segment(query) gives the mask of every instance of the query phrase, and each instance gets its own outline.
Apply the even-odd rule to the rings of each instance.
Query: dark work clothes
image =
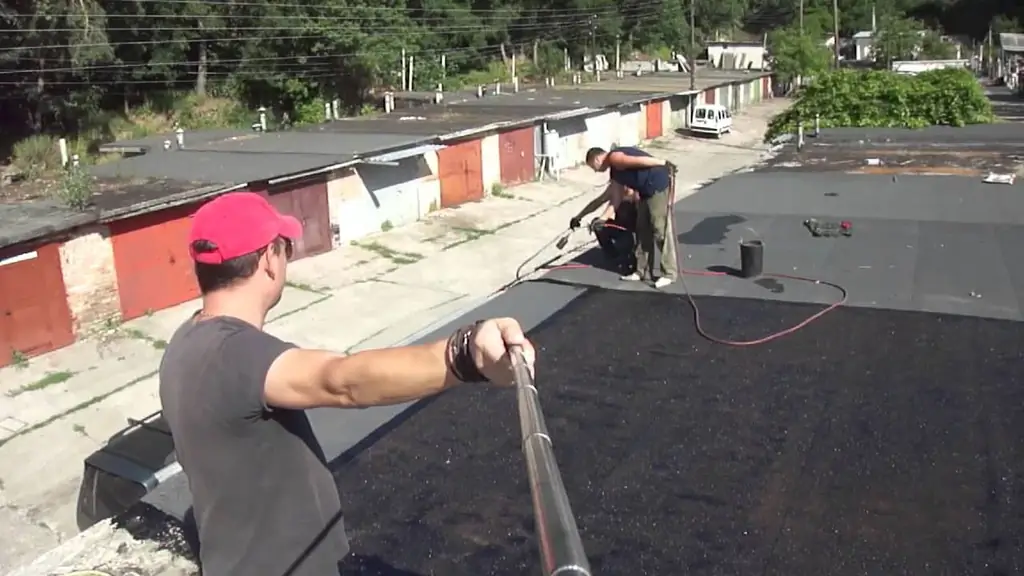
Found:
[[[649,198],[656,194],[668,190],[670,183],[668,168],[661,166],[651,168],[618,170],[614,167],[610,168],[610,176],[611,180],[636,191],[644,199]],[[650,157],[651,155],[635,147],[616,147],[609,152],[619,152],[629,156],[642,157]]]
[[[634,202],[622,201],[615,211],[615,216],[612,222],[616,225],[625,228],[631,232],[635,231],[637,218],[637,207]]]
[[[614,219],[610,222],[615,226],[606,226],[598,230],[595,234],[597,240],[605,256],[613,260],[631,259],[635,248],[634,233],[637,221],[637,207],[635,203],[623,201],[616,210]]]
[[[224,317],[187,322],[171,337],[160,367],[160,399],[173,436],[177,457],[189,481],[200,540],[200,558],[204,576],[320,576],[337,573],[337,564],[349,550],[342,520],[339,495],[305,411],[265,408],[263,394],[266,375],[275,358],[293,346],[239,320]]]

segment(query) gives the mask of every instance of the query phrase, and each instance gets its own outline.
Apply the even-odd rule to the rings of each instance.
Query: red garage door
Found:
[[[646,135],[648,139],[653,139],[662,136],[663,108],[663,101],[650,102],[646,106]]]
[[[196,298],[199,293],[188,248],[188,237],[191,224],[190,217],[201,204],[192,204],[113,222],[110,227],[123,319],[128,320]]]
[[[8,365],[17,357],[38,355],[70,344],[74,341],[72,321],[62,274],[58,245],[50,244],[31,251],[0,250],[0,366]]]
[[[438,152],[439,160],[439,171],[441,194],[441,208],[457,206],[467,202],[482,200],[484,193],[482,171],[482,146],[480,140],[473,140],[447,146]]]
[[[712,88],[705,91],[705,104],[716,104],[716,88]]]
[[[332,250],[332,234],[330,220],[326,179],[322,177],[316,179],[290,182],[271,187],[268,196],[269,200],[280,212],[294,216],[303,223],[304,235],[301,241],[297,243],[294,258],[297,259],[324,253]]]
[[[533,180],[535,172],[534,128],[530,127],[499,134],[500,176],[501,183],[505,185],[512,185]]]

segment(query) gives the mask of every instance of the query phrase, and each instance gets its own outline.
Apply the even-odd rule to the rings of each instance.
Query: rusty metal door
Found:
[[[467,202],[482,200],[484,193],[482,171],[482,146],[480,140],[472,140],[455,144],[451,144],[438,152],[439,160],[439,172],[441,192],[441,208],[457,206]]]
[[[66,291],[61,268],[59,250],[57,244],[49,244],[33,250],[0,250],[0,367],[10,364],[18,356],[28,357],[44,353],[71,344],[74,340],[72,319],[67,300]]]
[[[499,134],[500,180],[503,185],[513,185],[534,180],[535,170],[535,153],[534,146],[535,140],[534,136],[535,128],[531,127],[506,132]]]
[[[705,104],[716,104],[716,88],[712,88],[705,91]]]
[[[201,204],[193,204],[120,220],[110,224],[111,237],[123,319],[127,320],[143,316],[150,312],[167,308],[198,297],[199,291],[188,247],[188,238],[191,225],[190,217]]]
[[[662,136],[663,118],[663,101],[649,102],[646,106],[646,134],[648,139],[653,139]]]
[[[303,226],[303,238],[295,246],[294,258],[298,259],[327,252],[332,249],[332,239],[326,179],[318,178],[317,179],[291,182],[269,189],[268,199],[279,211],[299,219]]]

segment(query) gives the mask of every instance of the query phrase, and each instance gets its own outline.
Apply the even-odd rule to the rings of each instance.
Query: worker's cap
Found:
[[[207,264],[218,264],[259,250],[266,247],[280,236],[293,241],[303,237],[302,225],[296,218],[279,213],[262,195],[249,192],[237,192],[223,195],[202,206],[194,215],[189,240],[190,256],[197,262]]]

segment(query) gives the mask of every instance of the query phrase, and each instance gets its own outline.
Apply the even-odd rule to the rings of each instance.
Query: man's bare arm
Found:
[[[616,151],[609,153],[607,161],[610,166],[614,168],[623,170],[632,169],[638,169],[665,166],[668,161],[651,156],[632,156]]]
[[[608,202],[611,195],[611,183],[601,194],[589,203],[577,214],[575,218],[580,219],[596,210]]]
[[[615,218],[615,215],[628,190],[624,187],[613,182],[608,186],[608,204],[600,217],[601,220],[611,220]]]
[[[363,351],[347,356],[321,350],[290,349],[275,360],[268,372],[264,390],[265,403],[272,407],[303,409],[316,407],[356,408],[397,404],[433,395],[453,386],[459,382],[448,370],[446,361],[447,341],[439,341],[428,344],[395,348]]]

